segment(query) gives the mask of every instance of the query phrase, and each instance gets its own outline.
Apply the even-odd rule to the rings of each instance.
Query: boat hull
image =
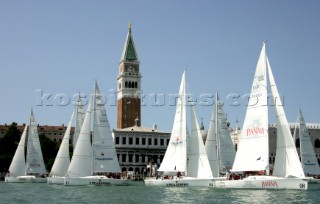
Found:
[[[41,178],[33,176],[19,176],[17,177],[5,177],[5,182],[12,183],[45,183],[47,182],[47,178]]]
[[[115,186],[129,186],[135,184],[133,183],[138,181],[132,181],[125,179],[115,179],[109,178],[105,176],[87,176],[85,177],[65,177],[64,181],[64,185],[69,186],[77,186],[92,185]]]
[[[47,183],[50,184],[56,184],[63,185],[64,183],[65,177],[48,177],[47,179]]]
[[[203,179],[187,177],[179,179],[181,178],[165,179],[153,179],[155,178],[145,179],[144,181],[145,185],[150,186],[157,186],[176,187],[189,187],[187,186],[196,187],[208,187],[212,186],[215,181],[216,180],[211,178],[209,179]]]
[[[213,186],[214,188],[218,188],[243,189],[292,189],[307,190],[308,188],[308,183],[307,179],[295,178],[284,178],[269,176],[249,176],[249,177],[239,180],[233,180],[215,181]]]

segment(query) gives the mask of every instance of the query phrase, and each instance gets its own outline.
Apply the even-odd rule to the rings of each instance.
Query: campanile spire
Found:
[[[138,118],[141,124],[141,96],[140,98],[141,90],[141,76],[139,67],[140,63],[136,50],[134,42],[132,35],[132,26],[129,22],[128,27],[128,32],[124,46],[119,65],[119,73],[117,81],[118,82],[117,95],[118,99],[117,108],[117,128],[121,129],[123,128],[130,127],[135,125],[135,119]]]

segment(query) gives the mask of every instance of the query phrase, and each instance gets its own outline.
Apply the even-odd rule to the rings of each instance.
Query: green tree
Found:
[[[17,123],[13,122],[9,127],[8,130],[4,136],[5,137],[0,138],[0,171],[2,172],[6,172],[9,168],[11,162],[17,147],[21,136],[21,132],[17,129]]]
[[[55,159],[58,151],[59,149],[60,143],[58,143],[54,141],[51,140],[43,134],[40,134],[39,136],[41,147],[42,152],[44,160],[45,165],[48,172],[49,170],[49,173],[51,169]]]

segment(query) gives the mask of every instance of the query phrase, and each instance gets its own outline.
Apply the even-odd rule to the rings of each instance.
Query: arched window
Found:
[[[125,88],[128,88],[128,82],[126,80],[125,84]]]
[[[130,166],[129,171],[133,171],[133,168],[131,167]]]
[[[320,148],[320,140],[318,139],[316,139],[315,142],[314,146],[316,147],[314,148]]]
[[[296,147],[298,147],[299,149],[300,145],[300,139],[298,139],[300,138],[296,139],[295,143]]]
[[[131,83],[130,81],[129,84],[129,88],[132,88]]]
[[[135,169],[135,173],[136,171],[138,175],[140,172],[140,170],[137,166]]]
[[[138,88],[137,83],[136,81],[135,84],[135,88]]]
[[[126,167],[123,167],[122,169],[122,173],[123,172],[127,171]]]

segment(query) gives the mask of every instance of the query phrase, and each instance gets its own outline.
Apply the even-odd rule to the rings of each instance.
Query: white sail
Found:
[[[117,156],[116,150],[107,116],[107,114],[102,98],[102,96],[99,90],[97,83],[95,83],[94,104],[93,128],[93,173],[100,172],[110,172],[117,173],[121,172],[119,162]]]
[[[275,108],[277,123],[277,141],[276,154],[273,172],[273,176],[286,177],[284,178],[291,177],[305,177],[298,155],[290,130],[289,126],[283,107],[272,72],[269,62],[267,57],[267,63],[269,79],[271,90],[273,100]]]
[[[35,119],[33,112],[34,111],[31,111],[29,128],[28,129],[28,140],[27,149],[26,166],[26,170],[27,174],[38,174],[43,175],[41,174],[46,174],[46,171],[42,153],[39,139],[38,130],[38,126]]]
[[[269,167],[268,144],[268,121],[267,92],[266,69],[266,60],[265,43],[263,45],[257,65],[255,73],[250,96],[244,121],[243,128],[239,141],[238,148],[233,166],[232,171],[268,171]]]
[[[169,143],[164,157],[160,167],[158,171],[169,172],[176,172],[174,171],[187,172],[187,143],[186,139],[187,135],[186,124],[186,90],[185,71],[182,76],[179,92],[179,96],[177,99],[176,110],[174,122]]]
[[[320,170],[318,162],[313,147],[308,130],[306,126],[305,120],[303,115],[301,109],[299,109],[299,129],[300,145],[300,149],[301,163],[305,174],[310,175],[320,175]]]
[[[81,99],[80,93],[79,92],[78,102],[77,100],[76,107],[76,119],[75,130],[73,138],[73,146],[75,149],[76,143],[77,142],[81,129],[82,125],[84,121],[85,116],[85,112],[84,105]]]
[[[22,176],[26,174],[25,168],[26,164],[25,159],[25,144],[27,133],[28,125],[26,125],[24,129],[23,133],[21,137],[17,148],[11,163],[9,169],[9,175],[13,177]]]
[[[217,107],[215,104],[213,112],[211,117],[209,126],[206,140],[205,147],[213,176],[214,177],[219,177],[220,173],[220,161],[218,157],[218,149],[217,136],[216,123]]]
[[[189,146],[188,150],[188,165],[187,174],[189,177],[202,178],[213,178],[212,174],[211,169],[207,155],[202,138],[198,122],[196,116],[194,105],[191,105],[191,135],[189,143],[188,141]]]
[[[64,176],[66,175],[70,164],[69,145],[70,135],[72,123],[74,115],[74,111],[72,114],[66,130],[61,144],[58,152],[53,165],[51,171],[49,175],[52,176]]]
[[[228,129],[227,123],[227,119],[223,111],[223,104],[219,99],[218,95],[216,96],[217,100],[216,104],[217,108],[217,117],[216,115],[217,126],[218,148],[220,164],[219,163],[220,169],[220,173],[226,173],[231,169],[234,162],[235,157],[236,153],[233,143],[231,139],[230,133]]]
[[[88,176],[92,174],[92,154],[91,137],[91,133],[90,128],[91,124],[92,98],[89,103],[84,122],[81,128],[81,129],[77,143],[75,147],[71,162],[68,169],[68,173],[69,177],[79,177]]]

